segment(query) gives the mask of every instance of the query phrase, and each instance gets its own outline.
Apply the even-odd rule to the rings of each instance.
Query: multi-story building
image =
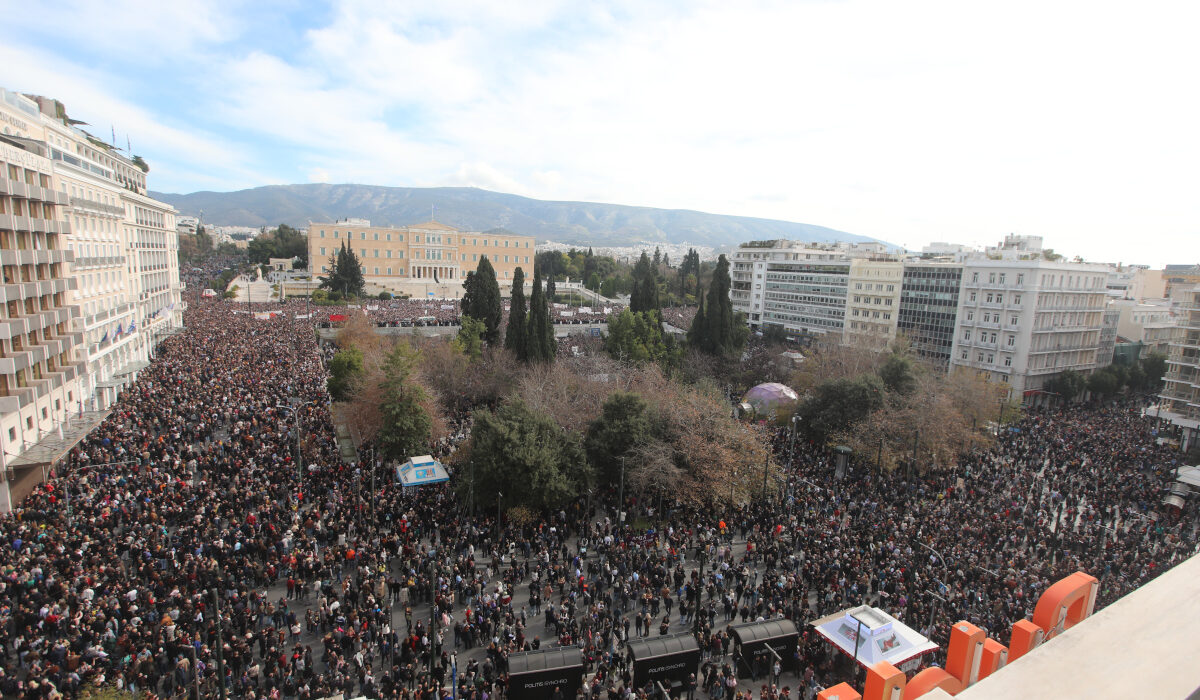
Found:
[[[850,264],[844,326],[843,344],[852,346],[878,350],[886,349],[896,337],[898,325],[902,283],[904,276],[904,266],[900,261],[890,258],[875,257],[852,259]]]
[[[57,185],[52,162],[43,143],[10,133],[0,138],[0,292],[0,507],[6,512],[45,478],[45,469],[51,460],[42,455],[52,449],[41,442],[62,433],[63,425],[80,404],[80,376],[83,372],[82,335],[74,325],[79,311],[69,303],[74,283],[67,270],[74,257],[65,240],[69,230],[61,212],[70,201]],[[13,102],[6,93],[0,111],[6,124],[36,122],[39,113],[9,109]]]
[[[962,275],[962,264],[942,263],[913,260],[904,263],[897,324],[897,331],[905,336],[917,354],[937,363],[944,368],[948,367],[954,340]]]
[[[148,349],[152,350],[161,337],[174,333],[182,326],[182,313],[181,286],[178,267],[178,238],[175,219],[176,213],[172,207],[149,197],[143,192],[132,190],[123,193],[122,198],[126,213],[124,223],[126,246],[131,286],[129,298],[137,309],[138,329],[149,340]]]
[[[743,243],[734,254],[731,266],[731,299],[734,310],[744,313],[750,326],[759,330],[768,325],[780,326],[790,334],[808,341],[830,337],[840,342],[844,336],[851,257],[877,255],[876,249],[858,251],[846,244],[806,244],[798,241],[770,240]]]
[[[467,272],[474,271],[482,257],[489,258],[503,289],[505,280],[511,280],[517,267],[522,267],[527,276],[532,276],[536,248],[534,237],[503,233],[461,231],[445,224],[431,222],[405,227],[371,226],[369,220],[348,219],[332,223],[308,223],[309,266],[317,276],[328,273],[331,259],[343,244],[348,245],[358,257],[366,282],[390,290],[429,296],[456,297],[461,295],[462,282]]]
[[[1176,320],[1178,330],[1174,339],[1170,344],[1167,359],[1167,373],[1165,377],[1158,414],[1162,418],[1168,420],[1182,432],[1182,449],[1187,450],[1193,445],[1200,432],[1200,285],[1191,290],[1190,301],[1179,308],[1180,315]]]
[[[1049,261],[1043,258],[1032,257],[1025,259],[1003,259],[975,258],[964,262],[956,332],[950,360],[952,368],[969,368],[986,375],[989,380],[1010,384],[1010,396],[1032,399],[1041,392],[1047,379],[1068,369],[1089,373],[1096,367],[1107,294],[1106,287],[1108,269],[1104,266]]]
[[[1118,326],[1120,317],[1119,312],[1110,304],[1105,308],[1102,318],[1102,323],[1099,343],[1097,352],[1096,367],[1105,367],[1113,363],[1118,339]]]
[[[66,244],[75,254],[68,273],[77,281],[69,301],[80,309],[79,327],[83,332],[87,367],[81,388],[83,407],[100,411],[115,402],[118,393],[147,363],[158,336],[182,326],[181,286],[178,275],[177,246],[173,208],[146,196],[146,164],[83,132],[67,119],[65,106],[55,100],[3,91],[5,105],[21,107],[23,136],[43,144],[52,162],[59,191],[69,199],[63,213],[72,233]],[[150,220],[171,226],[168,231],[160,226],[150,238],[145,223]],[[156,213],[154,217],[141,216],[150,210]]]

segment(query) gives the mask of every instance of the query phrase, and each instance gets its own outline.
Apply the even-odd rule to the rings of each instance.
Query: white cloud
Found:
[[[196,107],[225,126],[241,150],[205,134],[191,136],[168,114],[141,113],[137,123],[203,172],[224,174],[235,185],[310,179],[392,185],[466,184],[535,196],[685,208],[805,221],[919,246],[930,239],[990,243],[1009,231],[1042,234],[1055,249],[1126,261],[1132,235],[1149,263],[1200,258],[1198,187],[1200,97],[1190,87],[1200,51],[1190,35],[1200,8],[1184,2],[1137,6],[1137,13],[1099,3],[1018,1],[984,6],[950,0],[676,4],[636,2],[581,6],[564,2],[490,2],[386,3],[346,0],[286,54],[262,44],[222,40],[266,30],[225,5],[203,5],[200,26],[181,42],[187,55],[195,55]],[[59,79],[77,68],[58,62],[47,73],[22,60],[15,70],[72,91],[71,105],[95,101],[98,113],[123,107],[104,100],[113,78],[87,68],[77,81]],[[137,22],[171,21],[178,9],[147,10]],[[20,59],[21,50],[0,51],[0,59]]]

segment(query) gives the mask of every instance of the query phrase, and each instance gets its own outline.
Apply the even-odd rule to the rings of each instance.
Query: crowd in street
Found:
[[[629,491],[625,508],[639,528],[618,524],[615,488],[530,522],[498,521],[491,494],[461,498],[447,486],[407,493],[397,487],[391,468],[366,456],[345,464],[335,443],[322,358],[308,320],[294,318],[303,301],[283,304],[292,314],[267,320],[229,312],[230,303],[192,299],[185,316],[186,332],[163,341],[155,360],[122,395],[109,417],[73,450],[50,478],[0,522],[0,694],[18,698],[74,697],[87,685],[115,685],[148,697],[212,697],[218,682],[234,697],[308,699],[335,695],[432,700],[452,694],[473,700],[504,697],[509,654],[556,645],[578,645],[585,659],[585,693],[592,698],[638,698],[624,644],[630,638],[691,631],[705,653],[692,690],[713,697],[802,697],[849,676],[845,663],[803,623],[864,601],[876,604],[945,645],[949,623],[966,618],[1002,636],[1051,582],[1082,568],[1100,579],[1100,608],[1195,552],[1196,512],[1192,504],[1171,519],[1157,509],[1175,454],[1157,444],[1135,401],[1030,415],[1003,431],[995,447],[967,455],[955,471],[922,476],[874,473],[865,463],[836,480],[829,453],[779,432],[774,438],[776,458],[786,465],[787,481],[765,499],[747,485],[737,508],[657,506]],[[739,679],[729,623],[787,616],[804,631],[796,658],[782,660],[798,687],[781,688],[780,669],[762,668]],[[453,416],[449,436],[429,448],[444,457],[469,434],[469,416]],[[410,304],[392,309],[409,315],[430,310]]]

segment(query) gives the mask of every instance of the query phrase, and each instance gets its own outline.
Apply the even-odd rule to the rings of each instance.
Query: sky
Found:
[[[1200,262],[1200,42],[1195,40],[1200,3],[923,0],[793,0],[789,2],[377,1],[62,0],[51,4],[2,0],[7,32],[0,46],[0,86],[62,99],[70,115],[149,161],[151,189],[179,193],[310,182],[411,186],[472,186],[544,199],[594,201],[774,218],[827,226],[915,248],[933,241],[994,245],[1008,233],[1044,236],[1046,247],[1091,260],[1155,265]]]

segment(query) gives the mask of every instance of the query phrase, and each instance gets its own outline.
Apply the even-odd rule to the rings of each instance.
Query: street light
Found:
[[[316,405],[318,401],[309,401],[293,404],[276,404],[276,408],[293,411],[295,418],[297,465],[298,488],[297,493],[297,509],[302,505],[303,491],[303,461],[301,445],[301,428],[299,407],[310,405]]]

